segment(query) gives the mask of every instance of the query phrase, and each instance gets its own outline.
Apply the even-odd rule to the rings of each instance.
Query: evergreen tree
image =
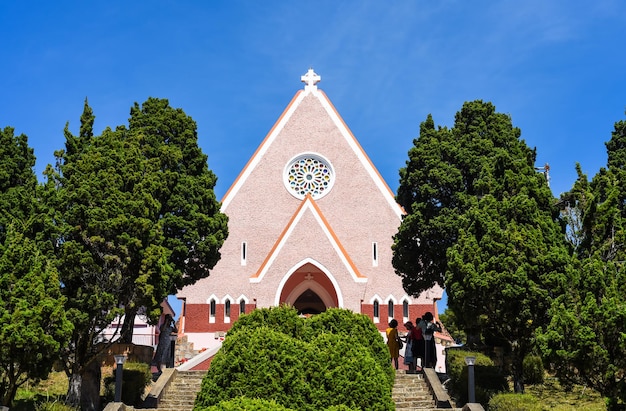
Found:
[[[0,249],[0,321],[3,325],[0,329],[0,387],[1,405],[10,407],[18,388],[29,380],[45,379],[49,373],[61,347],[66,343],[71,332],[71,325],[65,317],[64,298],[60,293],[59,279],[56,269],[39,251],[35,242],[16,230],[10,224],[7,237]]]
[[[419,138],[410,152],[406,168],[402,169],[398,200],[408,213],[401,226],[394,243],[394,266],[404,280],[405,288],[416,295],[430,285],[437,284],[445,286],[448,294],[448,305],[465,328],[469,344],[476,344],[479,334],[491,338],[492,342],[504,345],[510,353],[516,391],[523,391],[522,361],[532,348],[535,329],[543,323],[550,299],[560,293],[567,280],[569,257],[554,201],[544,176],[534,170],[535,153],[520,139],[521,131],[512,126],[510,117],[496,112],[493,104],[476,101],[465,104],[457,114],[453,129],[436,129],[430,116],[422,125]]]
[[[626,304],[624,297],[626,290],[625,262],[626,256],[626,121],[622,120],[616,123],[611,140],[606,143],[608,155],[608,168],[601,168],[590,183],[577,164],[578,178],[571,191],[563,196],[562,203],[571,222],[570,232],[574,233],[572,244],[576,259],[576,275],[569,284],[568,291],[553,302],[551,310],[551,322],[539,337],[543,352],[555,369],[560,379],[565,385],[582,384],[598,390],[607,400],[608,410],[621,409],[626,400]]]
[[[2,406],[10,406],[17,389],[28,380],[46,378],[58,353],[59,348],[66,342],[72,325],[66,320],[58,276],[53,264],[40,250],[43,244],[36,240],[41,227],[40,209],[36,206],[38,187],[33,169],[35,162],[34,152],[28,145],[26,135],[14,136],[12,128],[8,127],[0,131],[0,225],[0,327],[0,398]]]
[[[34,150],[28,146],[28,140],[26,135],[22,134],[18,136],[14,136],[14,129],[9,127],[0,130],[0,244],[5,242],[8,224],[13,221],[20,221],[24,223],[31,220],[34,212],[35,203],[34,199],[37,186],[37,180],[33,170],[35,163]]]
[[[92,136],[93,113],[86,103],[81,120],[81,134],[76,138],[66,130],[66,150],[57,153],[57,170],[48,169],[50,199],[58,213],[55,217],[59,239],[56,251],[59,257],[64,293],[68,298],[68,312],[76,328],[69,350],[63,354],[70,381],[68,399],[71,404],[81,403],[82,409],[98,409],[99,373],[92,367],[103,347],[96,344],[100,331],[116,317],[124,314],[124,325],[115,339],[128,342],[132,340],[134,318],[139,309],[144,309],[151,320],[158,319],[161,303],[167,296],[207,275],[219,258],[219,249],[227,234],[227,218],[221,213],[213,191],[216,178],[207,166],[206,158],[197,145],[196,124],[182,110],[171,108],[166,100],[150,99],[140,106],[136,104],[132,109],[128,128],[107,129],[99,136]]]

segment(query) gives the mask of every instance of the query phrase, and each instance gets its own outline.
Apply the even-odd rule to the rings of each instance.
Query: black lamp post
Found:
[[[126,359],[126,355],[114,355],[116,364],[116,373],[115,396],[115,402],[117,403],[121,402],[122,388],[123,365]]]
[[[474,372],[474,368],[476,357],[470,356],[465,357],[465,361],[468,367],[468,403],[475,403],[475,389]]]

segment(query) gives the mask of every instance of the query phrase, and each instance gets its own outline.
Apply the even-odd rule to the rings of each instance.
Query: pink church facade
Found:
[[[179,332],[198,349],[208,349],[216,345],[217,335],[223,335],[240,316],[257,308],[290,304],[304,314],[313,314],[331,307],[341,307],[369,316],[382,332],[392,317],[400,322],[413,321],[427,311],[436,313],[436,303],[442,296],[443,289],[433,288],[416,297],[407,294],[392,266],[392,239],[402,221],[403,209],[395,202],[394,195],[326,95],[317,87],[320,77],[310,70],[302,77],[305,87],[297,92],[223,198],[222,211],[229,216],[229,235],[221,250],[221,258],[208,277],[180,291],[177,297],[183,301]]]

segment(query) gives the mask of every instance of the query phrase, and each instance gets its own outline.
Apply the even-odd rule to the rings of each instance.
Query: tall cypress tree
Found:
[[[10,407],[18,387],[30,379],[34,380],[45,378],[50,371],[59,349],[67,340],[72,326],[66,319],[59,281],[53,262],[48,259],[41,250],[47,249],[39,240],[39,233],[42,226],[41,210],[38,206],[38,185],[33,169],[35,162],[34,151],[28,145],[26,135],[15,136],[13,128],[7,127],[0,131],[0,322],[0,395],[1,405]]]
[[[524,356],[532,349],[534,331],[544,320],[550,298],[559,294],[567,280],[568,254],[557,210],[545,177],[534,170],[536,153],[520,139],[521,131],[513,126],[509,116],[497,112],[491,103],[475,101],[466,103],[457,114],[453,129],[435,128],[430,116],[424,123],[409,155],[407,166],[401,170],[401,183],[397,199],[408,212],[395,238],[393,262],[408,291],[416,295],[432,284],[444,285],[448,294],[448,305],[466,329],[470,344],[475,343],[480,335],[506,347],[511,354],[516,390],[523,391],[521,364]]]
[[[73,405],[80,402],[83,409],[97,409],[97,391],[100,376],[90,368],[102,347],[96,344],[99,331],[117,316],[124,314],[124,323],[116,339],[131,342],[135,315],[143,308],[151,321],[158,318],[161,302],[183,286],[209,275],[209,271],[219,259],[219,249],[227,235],[227,217],[221,213],[213,191],[216,178],[208,168],[207,158],[197,146],[196,123],[181,110],[172,108],[166,100],[151,98],[142,105],[132,106],[129,127],[107,128],[99,137],[92,134],[93,113],[86,103],[81,120],[81,133],[77,138],[66,131],[66,151],[58,152],[57,170],[50,174],[49,188],[55,193],[50,197],[58,213],[54,219],[58,224],[59,241],[56,250],[60,263],[59,268],[76,329],[70,349],[65,354],[67,368],[71,383],[68,398]]]
[[[554,301],[551,310],[551,321],[539,337],[544,354],[555,368],[558,376],[564,385],[581,384],[597,389],[605,398],[608,410],[619,410],[626,401],[626,303],[624,299],[626,290],[626,120],[616,122],[611,138],[606,144],[608,156],[607,168],[601,168],[590,182],[577,164],[578,178],[570,192],[565,194],[561,201],[570,218],[576,269],[576,275],[568,285],[567,292]]]

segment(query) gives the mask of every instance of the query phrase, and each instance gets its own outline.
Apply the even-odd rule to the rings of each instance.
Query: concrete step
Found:
[[[397,411],[440,411],[435,406],[435,401],[423,374],[407,374],[403,371],[397,372],[392,391],[392,397],[395,403]],[[462,409],[446,409],[446,411],[452,411],[456,410],[460,411]]]
[[[427,383],[422,374],[409,374],[399,371],[396,376],[392,392],[397,411],[444,411],[444,409],[434,408],[434,400]],[[167,390],[159,403],[158,409],[145,409],[141,411],[192,411],[196,396],[200,389],[202,380],[207,371],[179,371]],[[453,409],[445,409],[445,411],[461,411],[460,407]]]
[[[206,371],[178,371],[175,378],[171,383],[160,402],[157,411],[189,411],[193,410],[195,399],[200,389],[202,380],[206,374]]]

